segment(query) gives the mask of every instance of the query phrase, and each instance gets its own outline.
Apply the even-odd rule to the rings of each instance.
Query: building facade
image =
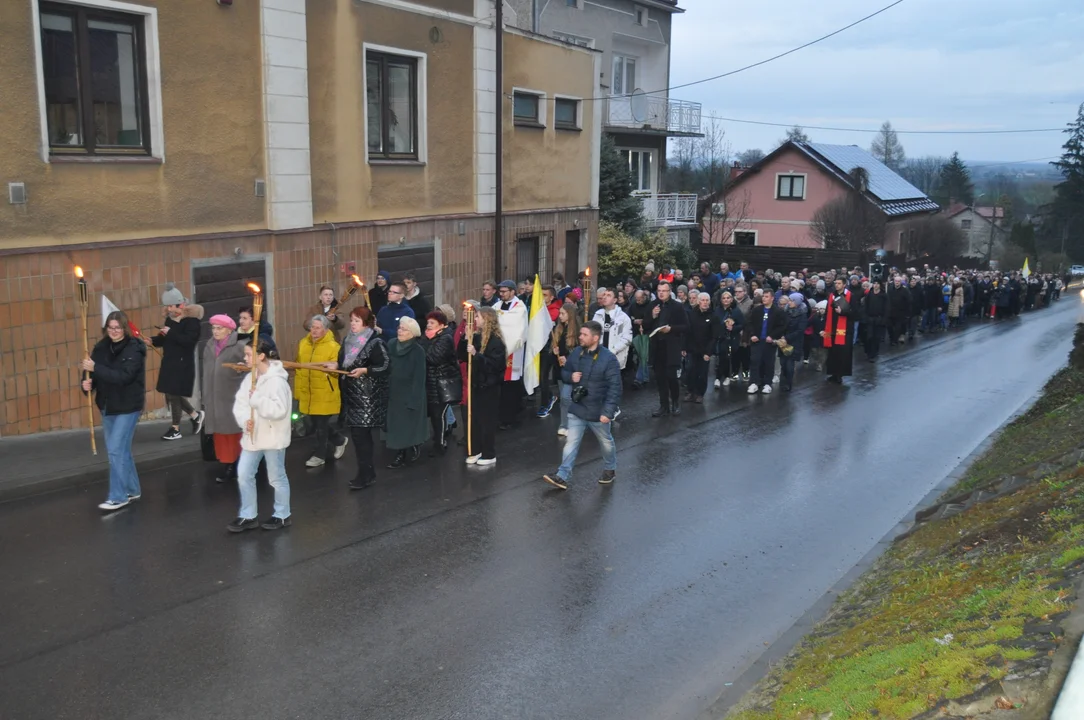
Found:
[[[702,223],[704,243],[761,246],[823,248],[823,243],[814,231],[814,217],[818,210],[857,191],[884,216],[884,236],[879,246],[894,253],[904,251],[911,221],[936,213],[939,207],[923,193],[863,150],[855,146],[786,142],[750,168],[733,167],[727,189],[711,201]],[[858,167],[866,169],[869,186],[856,190],[851,174]]]
[[[695,194],[659,193],[662,168],[665,163],[668,137],[701,137],[701,104],[669,97],[672,22],[676,16],[685,12],[672,0],[509,0],[518,27],[600,51],[603,60],[595,101],[601,106],[603,131],[612,137],[633,179],[633,189],[641,198],[645,220],[650,227],[662,227],[687,237],[688,228],[695,227],[697,199]]]
[[[160,295],[168,281],[207,311],[233,314],[250,301],[243,284],[253,280],[266,289],[266,309],[284,358],[291,359],[320,284],[344,291],[353,272],[370,281],[379,269],[414,272],[430,298],[457,306],[489,279],[576,271],[594,262],[597,222],[597,172],[602,116],[592,102],[601,68],[600,52],[512,27],[496,28],[493,0],[259,0],[229,3],[3,0],[9,11],[0,14],[0,64],[9,71],[0,118],[0,144],[8,201],[0,210],[0,437],[82,426],[87,422],[76,367],[84,349],[72,267],[84,267],[91,292],[90,343],[100,332],[99,296],[105,295],[147,332],[161,319]],[[164,399],[154,391],[159,357],[148,354],[148,416],[160,416]],[[533,100],[535,122],[522,124],[517,109]],[[498,88],[497,32],[504,42],[503,76]],[[504,194],[498,231],[496,198],[499,181]],[[498,132],[503,143],[502,161],[497,163]]]
[[[960,229],[967,242],[966,249],[962,254],[966,257],[978,259],[987,259],[1003,248],[1008,238],[1009,232],[1005,222],[1004,208],[997,206],[978,206],[953,202],[941,213]]]

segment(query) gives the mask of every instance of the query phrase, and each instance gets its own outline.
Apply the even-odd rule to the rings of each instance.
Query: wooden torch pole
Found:
[[[261,319],[263,307],[263,298],[261,288],[257,285],[249,282],[248,287],[254,294],[253,303],[253,318],[255,331],[253,335],[252,346],[252,354],[253,364],[251,372],[251,390],[255,390],[258,378],[256,358],[259,342],[259,327]],[[250,418],[254,426],[255,416],[255,408],[250,406]]]
[[[472,375],[473,355],[468,352],[467,393],[467,449],[468,457],[473,457],[472,436],[472,412],[473,398]],[[468,344],[472,345],[475,332],[474,321],[474,307],[467,302],[465,305],[465,316],[464,321],[466,324],[465,332]]]
[[[76,266],[75,271],[77,279],[77,290],[81,316],[84,351],[84,357],[89,359],[88,318],[89,292],[87,284],[81,267]],[[92,453],[97,456],[92,394],[88,392],[86,396],[88,419]],[[84,371],[83,378],[90,379],[90,371]]]

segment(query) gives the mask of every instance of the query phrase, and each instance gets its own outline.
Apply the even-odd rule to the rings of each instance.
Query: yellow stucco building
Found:
[[[75,365],[83,353],[72,268],[81,264],[91,285],[91,342],[100,326],[99,297],[104,295],[149,331],[162,315],[158,297],[169,281],[208,311],[233,314],[248,300],[243,283],[252,279],[268,289],[267,313],[287,359],[321,283],[343,290],[353,272],[370,281],[379,269],[414,273],[436,304],[476,297],[483,280],[576,273],[593,262],[598,217],[599,53],[506,26],[501,31],[503,68],[499,90],[494,0],[57,0],[0,0],[0,66],[5,69],[4,103],[0,107],[0,152],[7,203],[0,204],[0,437],[82,426],[86,423]],[[148,359],[148,414],[159,412],[163,399],[154,392],[158,356]],[[503,200],[497,221],[498,180]],[[497,145],[504,145],[498,174]]]

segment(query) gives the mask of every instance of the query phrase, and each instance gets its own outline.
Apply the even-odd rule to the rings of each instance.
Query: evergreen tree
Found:
[[[947,163],[941,168],[936,195],[933,199],[946,209],[953,200],[970,205],[974,202],[974,185],[971,179],[970,172],[966,165],[955,151]]]
[[[796,125],[786,131],[786,137],[779,141],[780,145],[789,141],[796,142],[807,143],[811,142],[810,137],[806,134],[801,126]]]
[[[897,133],[892,127],[891,122],[886,121],[872,142],[870,151],[872,155],[894,171],[899,171],[904,165],[906,158],[903,146],[899,141]]]
[[[1077,119],[1067,125],[1066,133],[1070,136],[1063,146],[1064,152],[1059,160],[1052,163],[1063,175],[1064,180],[1054,187],[1055,195],[1050,207],[1056,227],[1055,234],[1060,236],[1067,252],[1076,260],[1084,256],[1084,102],[1078,109]]]
[[[627,166],[609,135],[603,135],[600,155],[599,198],[600,220],[614,224],[627,234],[635,236],[640,234],[643,228],[642,205],[639,199],[632,195],[632,179]]]

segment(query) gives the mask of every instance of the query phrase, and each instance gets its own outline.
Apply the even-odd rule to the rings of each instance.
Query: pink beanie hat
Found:
[[[234,320],[225,314],[218,314],[211,317],[208,323],[213,326],[219,326],[228,328],[232,331],[237,329],[237,326]]]

